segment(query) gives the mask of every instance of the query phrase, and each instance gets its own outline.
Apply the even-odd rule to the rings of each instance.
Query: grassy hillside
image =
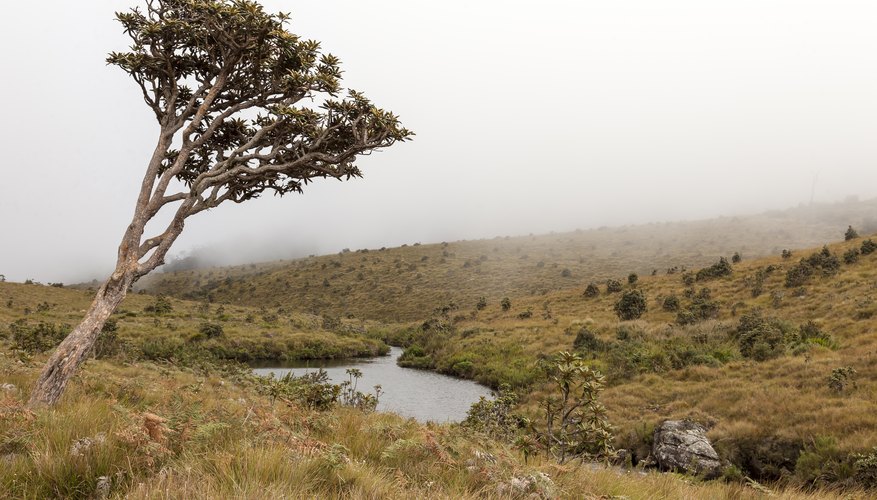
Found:
[[[189,356],[205,351],[220,358],[244,361],[260,359],[269,360],[329,358],[368,356],[389,352],[384,342],[364,336],[368,323],[349,321],[341,322],[318,316],[297,313],[281,308],[254,308],[243,306],[222,306],[133,294],[128,296],[111,318],[111,326],[103,337],[114,340],[107,346],[113,350],[131,350],[133,355],[161,359]],[[74,290],[34,284],[0,283],[0,334],[12,339],[20,338],[29,343],[28,350],[39,351],[50,349],[81,319],[95,292],[88,290]]]
[[[739,252],[748,258],[779,253],[783,248],[804,248],[840,238],[848,224],[864,229],[877,230],[877,200],[776,211],[755,216],[724,218],[696,222],[664,223],[535,236],[504,237],[485,240],[406,246],[399,248],[342,252],[336,255],[260,264],[154,274],[144,279],[141,286],[153,293],[162,293],[190,299],[275,308],[280,307],[315,313],[389,321],[422,319],[436,309],[453,304],[465,308],[473,307],[481,296],[494,303],[505,297],[538,296],[609,278],[624,279],[631,271],[643,276],[656,272],[662,274],[673,268],[693,268],[713,262],[718,256]]]
[[[536,362],[545,356],[563,350],[576,350],[608,376],[608,388],[602,396],[612,422],[619,428],[617,445],[632,450],[634,460],[646,457],[654,425],[667,418],[691,418],[705,424],[720,454],[752,477],[815,483],[848,480],[851,456],[877,448],[877,303],[877,252],[861,255],[864,238],[827,246],[828,259],[820,247],[795,251],[786,259],[779,256],[733,263],[730,275],[696,280],[695,273],[639,277],[634,286],[625,282],[620,292],[608,294],[604,283],[595,297],[586,297],[582,287],[531,297],[513,298],[507,311],[497,301],[488,301],[485,308],[466,307],[387,334],[388,340],[411,345],[403,359],[409,364],[479,380],[495,386],[505,382],[524,388],[532,414],[545,391]],[[637,320],[620,321],[615,309],[621,298],[642,293],[647,309]],[[789,283],[801,275],[801,258],[822,265],[803,283]]]
[[[517,450],[456,425],[424,425],[389,414],[378,414],[338,405],[323,409],[309,408],[300,397],[270,395],[270,384],[241,372],[193,370],[162,363],[89,360],[56,409],[32,411],[23,405],[27,390],[36,378],[42,357],[23,361],[15,359],[4,345],[0,355],[0,496],[7,498],[440,498],[585,498],[686,498],[751,499],[767,497],[763,485],[698,481],[673,474],[631,472],[599,466],[560,466],[538,455],[525,461]],[[837,499],[840,494],[827,490],[808,492],[785,488],[771,498]],[[843,498],[868,498],[863,491],[849,490]]]

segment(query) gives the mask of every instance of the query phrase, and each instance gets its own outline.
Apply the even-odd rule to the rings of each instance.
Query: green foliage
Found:
[[[709,288],[702,288],[700,291],[690,297],[691,301],[687,308],[680,310],[677,314],[676,323],[680,325],[687,325],[714,318],[718,315],[719,309],[719,305],[716,301],[712,300],[711,291]]]
[[[791,258],[793,254],[792,253],[791,251],[787,249],[783,249],[781,255],[782,259],[787,260]]]
[[[224,332],[222,325],[217,324],[213,323],[202,323],[199,327],[199,333],[203,335],[208,339],[217,338],[223,336]]]
[[[734,264],[740,263],[742,261],[742,257],[740,253],[739,252],[735,252],[732,256],[731,262]]]
[[[501,307],[503,311],[509,311],[511,307],[511,301],[508,297],[504,297],[501,301]]]
[[[480,311],[486,308],[488,304],[486,299],[484,296],[480,296],[477,301],[476,304],[476,310]]]
[[[310,409],[320,411],[330,410],[338,401],[342,390],[341,386],[330,383],[328,375],[324,370],[320,370],[306,373],[298,377],[289,372],[278,378],[270,377],[257,377],[260,383],[258,387],[260,392],[270,397],[274,402],[278,399],[297,402]]]
[[[609,279],[606,283],[606,287],[607,293],[617,293],[622,291],[623,289],[621,282],[617,280],[613,279]]]
[[[845,241],[849,241],[853,239],[859,238],[859,235],[857,231],[850,225],[846,231],[844,237]]]
[[[669,295],[663,299],[662,304],[662,310],[669,312],[677,312],[680,307],[680,303],[678,297],[675,295]]]
[[[852,366],[846,366],[833,369],[828,378],[828,387],[832,390],[838,393],[842,393],[851,387],[856,388],[855,376],[857,372]]]
[[[116,319],[111,317],[106,320],[97,339],[93,348],[93,351],[96,358],[106,358],[120,354],[127,349],[127,345],[118,336],[118,323]]]
[[[759,362],[776,357],[784,353],[786,344],[786,332],[783,324],[774,319],[768,319],[763,317],[760,310],[756,309],[745,314],[741,318],[735,331],[735,335],[738,342],[741,354],[745,357],[754,359]]]
[[[857,248],[849,248],[843,255],[843,260],[845,264],[850,265],[855,263],[859,260],[860,250]]]
[[[158,295],[152,305],[149,305],[144,308],[144,311],[153,313],[157,315],[162,315],[167,314],[173,311],[173,307],[169,300],[163,295]]]
[[[55,348],[70,332],[70,325],[58,325],[41,321],[35,325],[29,325],[25,319],[19,319],[9,325],[9,330],[11,334],[13,348],[30,353],[45,352]]]
[[[517,315],[518,319],[528,319],[532,317],[532,310],[529,308],[525,309],[527,310],[522,311]]]
[[[582,295],[587,298],[593,298],[598,297],[600,293],[599,289],[595,283],[589,283]]]
[[[837,273],[840,268],[840,261],[836,255],[832,253],[826,245],[821,251],[812,254],[806,258],[801,260],[797,265],[787,271],[785,286],[790,288],[802,286],[807,283],[812,276],[818,271],[824,276],[831,276]]]
[[[721,257],[719,261],[708,267],[698,270],[695,276],[695,281],[705,281],[731,275],[733,271],[733,269],[731,265],[725,257]]]
[[[620,320],[631,320],[640,318],[647,310],[647,301],[644,294],[639,290],[626,290],[613,307]]]
[[[862,255],[868,255],[877,251],[877,243],[870,239],[867,239],[862,242],[860,249]]]
[[[852,457],[842,452],[838,447],[835,438],[827,436],[818,436],[799,455],[795,464],[795,477],[802,483],[814,486],[822,486],[851,479],[855,474],[855,468]]]
[[[435,361],[423,348],[418,345],[412,345],[404,350],[398,359],[397,364],[402,367],[424,369],[431,369],[435,367]]]
[[[582,327],[577,333],[573,343],[574,350],[579,351],[595,352],[601,350],[603,347],[603,342],[592,332],[586,327]]]
[[[638,276],[636,273],[632,273],[628,275],[627,281],[629,285],[635,285],[638,281]]]
[[[348,380],[340,383],[340,401],[343,405],[356,408],[360,410],[370,412],[375,410],[379,402],[380,395],[382,394],[382,389],[381,385],[374,386],[374,394],[363,393],[357,390],[358,386],[358,381],[362,376],[362,372],[354,368],[345,370],[348,376]]]
[[[562,464],[574,459],[588,460],[599,459],[609,459],[614,453],[612,446],[612,428],[607,419],[605,407],[599,402],[599,394],[603,390],[604,378],[599,372],[587,366],[579,355],[566,352],[562,352],[539,364],[552,388],[552,394],[540,402],[541,421],[533,426],[533,432],[537,441],[546,452]]]
[[[472,404],[465,419],[461,422],[462,426],[501,441],[512,442],[526,428],[527,420],[513,411],[518,401],[518,397],[508,384],[502,384],[494,395],[492,400],[481,396],[478,402]]]

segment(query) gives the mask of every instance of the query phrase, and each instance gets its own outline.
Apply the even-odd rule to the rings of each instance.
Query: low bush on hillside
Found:
[[[613,279],[609,279],[606,283],[606,287],[607,293],[617,293],[622,291],[623,289],[621,282],[617,280]]]
[[[721,257],[719,261],[708,267],[698,270],[695,276],[695,281],[704,281],[718,278],[731,275],[733,271],[733,269],[731,265],[725,257]]]
[[[53,349],[70,333],[71,329],[69,325],[59,325],[42,321],[36,324],[30,324],[24,319],[19,319],[9,325],[9,331],[11,335],[12,347],[19,350],[29,353],[45,352]]]
[[[806,258],[800,260],[799,263],[787,271],[785,282],[785,286],[789,288],[799,287],[807,283],[817,272],[823,276],[831,276],[835,274],[839,271],[841,263],[837,256],[831,252],[826,245],[821,251],[812,254]]]
[[[600,292],[596,284],[590,282],[583,293],[583,297],[592,298],[599,296]]]
[[[640,318],[647,311],[647,301],[642,291],[638,290],[629,290],[624,292],[614,306],[614,310],[620,320],[631,320]]]
[[[688,325],[714,318],[718,316],[719,308],[719,304],[712,299],[710,288],[702,288],[699,292],[690,294],[691,301],[685,308],[678,311],[676,318],[676,323],[680,325]]]

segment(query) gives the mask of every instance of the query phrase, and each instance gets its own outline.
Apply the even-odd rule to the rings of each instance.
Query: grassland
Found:
[[[829,471],[832,461],[877,448],[877,334],[877,253],[859,256],[855,263],[842,264],[834,275],[812,277],[804,286],[785,287],[786,275],[802,258],[821,251],[819,247],[794,252],[792,258],[770,257],[736,263],[730,275],[686,285],[681,274],[640,277],[635,285],[624,284],[624,290],[639,290],[647,298],[648,310],[637,320],[620,321],[613,308],[624,292],[608,293],[601,283],[599,297],[585,298],[582,287],[512,300],[509,310],[492,301],[480,310],[473,308],[450,311],[422,324],[415,324],[387,333],[388,341],[406,343],[420,355],[412,358],[412,365],[475,379],[496,387],[503,382],[521,387],[528,396],[527,411],[536,414],[536,402],[546,395],[535,362],[553,352],[576,349],[609,377],[609,386],[603,395],[611,420],[618,428],[618,446],[632,450],[633,460],[647,456],[653,427],[667,418],[689,418],[705,424],[721,455],[750,476],[763,480],[785,479],[807,483],[845,480],[843,472]],[[753,318],[756,310],[772,326],[774,348],[759,352],[747,348],[752,338],[740,330],[743,317]],[[680,312],[663,310],[665,298],[675,296],[682,310],[693,309],[703,288],[708,288],[713,309],[706,319],[679,325]],[[861,238],[827,246],[839,258],[864,242]],[[826,469],[804,471],[798,460],[811,452]],[[839,386],[830,382],[838,369],[854,373]],[[812,321],[818,335],[801,335],[801,327]]]
[[[117,329],[115,335],[122,347],[155,359],[177,357],[197,351],[205,351],[219,358],[242,361],[333,358],[372,356],[388,352],[389,348],[382,341],[364,336],[368,323],[356,321],[345,321],[289,311],[282,308],[267,309],[228,305],[215,305],[144,295],[130,294],[111,318]],[[34,284],[0,283],[0,331],[11,337],[14,322],[27,334],[38,335],[49,329],[37,330],[46,325],[60,335],[78,322],[95,294],[89,290],[74,290]],[[156,309],[156,304],[167,304]]]
[[[295,310],[318,314],[362,318],[387,322],[421,320],[435,310],[453,304],[462,308],[474,307],[480,297],[497,304],[503,297],[539,296],[611,278],[625,278],[631,271],[643,276],[673,268],[695,268],[709,264],[719,257],[739,252],[747,258],[779,254],[782,249],[806,248],[841,238],[848,224],[877,232],[877,200],[776,211],[752,216],[677,223],[661,223],[534,236],[502,237],[487,240],[408,245],[397,248],[343,251],[338,254],[286,261],[154,274],[145,278],[141,286],[150,291],[199,301],[209,299],[213,302]]]
[[[798,220],[786,213],[767,217],[787,220],[785,237],[773,226],[744,221],[733,233],[752,232],[746,246],[720,236],[722,224],[707,222],[696,237],[672,226],[654,228],[664,248],[680,252],[660,260],[647,227],[354,252],[293,262],[170,274],[152,283],[155,289],[201,299],[195,302],[133,293],[114,316],[117,350],[87,362],[56,409],[32,411],[23,405],[46,354],[44,349],[24,349],[21,340],[77,322],[92,292],[29,284],[0,283],[0,474],[0,494],[16,498],[266,498],[614,498],[870,498],[877,481],[866,473],[877,465],[877,357],[877,252],[843,259],[866,238],[829,244],[827,254],[839,257],[837,269],[818,268],[801,282],[787,287],[787,276],[827,241],[837,241],[847,223],[789,233]],[[499,386],[510,383],[522,398],[518,411],[535,421],[540,418],[539,401],[549,394],[537,362],[559,351],[576,351],[608,376],[601,399],[615,428],[615,447],[628,450],[626,468],[588,464],[559,466],[543,454],[523,455],[521,449],[463,426],[427,424],[335,404],[318,409],[303,399],[274,391],[272,383],[252,376],[245,367],[215,361],[368,355],[386,349],[387,343],[406,347],[405,363]],[[655,424],[675,417],[700,421],[727,465],[722,480],[709,481],[636,469],[648,454]],[[620,321],[615,309],[624,294],[643,294],[647,308],[638,319]],[[727,275],[695,277],[697,271],[738,250],[744,256]],[[342,280],[351,279],[345,301],[321,309]],[[321,281],[319,291],[296,290],[280,278]],[[613,246],[591,250],[582,243],[600,237]],[[809,250],[785,243],[783,237],[809,240]],[[418,272],[422,294],[404,291]],[[607,278],[621,281],[620,292],[607,293]],[[353,285],[358,273],[370,274],[371,285]],[[382,296],[388,288],[403,290],[392,301]],[[590,282],[598,285],[595,297],[583,293]],[[786,259],[778,254],[785,248],[796,249]]]
[[[549,498],[688,498],[745,499],[766,497],[764,486],[738,483],[702,482],[673,474],[648,473],[596,466],[560,466],[540,456],[532,457],[525,463],[517,450],[453,425],[425,425],[390,414],[378,414],[342,407],[319,411],[307,408],[294,399],[272,398],[262,392],[260,382],[244,372],[237,373],[193,370],[155,362],[122,363],[102,360],[88,361],[56,409],[32,411],[23,405],[27,388],[35,380],[42,357],[21,361],[4,349],[0,355],[0,442],[0,496],[11,498]],[[837,498],[837,492],[784,489],[775,498]],[[850,490],[845,498],[867,498],[864,492]]]

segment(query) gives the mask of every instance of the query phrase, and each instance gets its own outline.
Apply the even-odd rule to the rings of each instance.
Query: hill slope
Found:
[[[800,208],[745,217],[723,218],[694,222],[664,223],[546,235],[510,237],[375,250],[362,250],[299,260],[154,274],[145,278],[140,286],[153,293],[162,293],[185,298],[255,306],[282,307],[315,313],[390,321],[422,319],[436,309],[453,304],[464,308],[473,307],[481,296],[494,303],[505,297],[536,296],[610,278],[623,279],[631,272],[646,275],[675,268],[704,266],[719,257],[739,252],[747,257],[775,255],[785,248],[806,248],[839,238],[849,223],[861,229],[876,226],[877,200],[870,201]]]

